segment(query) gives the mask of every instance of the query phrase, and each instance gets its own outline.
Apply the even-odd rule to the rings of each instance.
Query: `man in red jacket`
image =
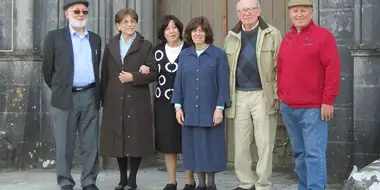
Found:
[[[333,117],[334,103],[335,99],[339,92],[340,74],[340,63],[338,49],[333,35],[326,29],[316,25],[312,22],[313,8],[312,0],[290,0],[288,4],[290,17],[293,24],[291,31],[286,34],[281,44],[278,59],[277,82],[278,96],[281,102],[280,107],[281,114],[288,134],[290,138],[292,149],[295,155],[296,163],[296,171],[299,178],[299,190],[320,190],[325,189],[327,182],[326,153],[328,138],[328,125],[327,121]]]

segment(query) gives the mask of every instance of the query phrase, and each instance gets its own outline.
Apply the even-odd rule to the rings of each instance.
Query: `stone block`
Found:
[[[13,49],[13,21],[14,23],[13,16],[13,0],[4,0],[0,1],[0,52],[5,52],[12,51]]]
[[[353,8],[354,6],[354,1],[356,0],[319,0],[319,8],[323,10],[324,9],[336,9]]]
[[[380,30],[380,24],[378,19],[380,16],[379,7],[380,9],[380,1],[376,0],[363,0],[362,3],[362,24],[361,28],[362,32],[362,43],[367,44],[379,44],[380,46],[380,34],[379,36]]]
[[[346,108],[336,107],[334,110],[334,118],[328,122],[329,126],[329,142],[339,142],[344,143],[351,142],[353,137],[352,120],[353,122],[352,114],[353,116],[352,108]]]
[[[328,9],[324,10],[319,11],[320,20],[319,21],[321,26],[328,28],[333,34],[338,44],[345,45],[350,45],[354,43],[354,37],[353,39],[354,31],[354,16],[353,18],[354,13],[353,13],[352,9]]]
[[[347,179],[351,169],[352,159],[352,155],[353,151],[352,149],[353,143],[351,142],[331,142],[331,140],[328,144],[327,155],[328,180],[328,183],[331,184],[340,183]]]

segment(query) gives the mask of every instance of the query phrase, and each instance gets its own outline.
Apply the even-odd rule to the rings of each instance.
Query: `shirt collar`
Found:
[[[259,23],[258,21],[255,26],[250,30],[248,31],[251,31],[257,27],[258,27]],[[242,25],[242,30],[245,31],[247,31],[242,23],[241,27]]]
[[[69,28],[71,36],[78,36],[76,31],[75,31],[71,25],[69,25]],[[88,31],[86,27],[84,30],[84,36],[87,37],[88,35]]]
[[[196,51],[195,45],[192,45],[189,50],[190,50],[189,53],[189,55],[193,55],[198,56],[197,52]],[[212,44],[209,44],[207,48],[202,52],[202,54],[204,53],[210,55],[211,55],[211,50]]]
[[[132,37],[131,37],[127,43],[126,43],[122,34],[120,34],[120,43],[123,44],[130,44],[136,37],[136,32],[135,32]]]

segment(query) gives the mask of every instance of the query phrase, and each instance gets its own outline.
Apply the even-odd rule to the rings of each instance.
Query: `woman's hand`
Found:
[[[140,73],[145,74],[149,74],[150,72],[150,68],[148,66],[144,65],[142,65],[139,70]]]
[[[182,126],[184,125],[184,116],[183,112],[181,108],[180,108],[176,110],[176,118],[178,123]]]
[[[219,108],[216,108],[214,112],[213,118],[213,122],[214,126],[215,126],[221,123],[223,119],[223,110]]]
[[[123,71],[119,74],[119,79],[121,83],[125,83],[133,81],[133,77],[131,73]]]

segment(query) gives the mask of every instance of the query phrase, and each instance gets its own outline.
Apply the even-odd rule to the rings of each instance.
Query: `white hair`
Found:
[[[261,5],[259,0],[256,0],[256,7],[261,8]]]
[[[261,8],[261,5],[259,0],[255,0],[256,2],[256,6],[257,8]],[[239,3],[240,1],[241,0],[236,0],[236,3]]]

